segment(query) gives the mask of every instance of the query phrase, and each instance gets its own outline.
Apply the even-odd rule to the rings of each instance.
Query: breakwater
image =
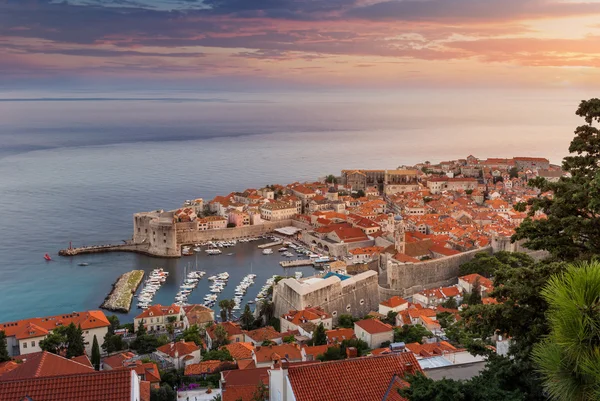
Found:
[[[279,262],[282,267],[291,267],[308,266],[312,266],[314,265],[314,261],[310,259],[304,259],[302,260],[293,260],[285,261],[287,260],[281,261]]]
[[[141,283],[144,276],[144,270],[133,270],[120,276],[114,284],[112,289],[108,296],[105,299],[100,308],[116,312],[128,313],[131,307],[133,296]]]

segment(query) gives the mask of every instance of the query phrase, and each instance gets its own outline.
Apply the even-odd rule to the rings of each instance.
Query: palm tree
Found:
[[[569,266],[563,274],[552,277],[541,292],[549,306],[547,315],[550,333],[543,341],[535,345],[533,352],[533,358],[542,376],[545,388],[552,399],[562,401],[588,401],[600,399],[600,262],[594,261]]]
[[[265,324],[269,324],[267,323],[273,318],[275,310],[274,305],[272,302],[267,301],[263,301],[260,306],[259,313],[259,315],[263,317],[264,319]]]
[[[219,302],[220,312],[222,321],[227,321],[227,312],[229,304],[229,300],[225,299],[224,299],[220,301]]]

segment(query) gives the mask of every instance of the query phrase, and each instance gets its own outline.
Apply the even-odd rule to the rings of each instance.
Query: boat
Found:
[[[287,248],[286,247],[282,247],[277,250],[280,252],[286,252],[287,250]]]
[[[268,255],[273,253],[273,250],[271,248],[267,248],[262,251],[263,255]]]
[[[296,272],[295,273],[295,277],[298,281],[301,277],[302,279],[303,273],[299,271],[298,271]]]
[[[52,260],[49,254],[47,252],[44,256],[44,258],[46,261],[50,261]]]
[[[235,254],[233,253],[228,253],[227,256],[232,256]]]
[[[206,253],[210,255],[217,255],[222,253],[222,251],[218,249],[214,249],[213,248],[205,250]]]
[[[78,266],[88,266],[89,264],[85,262],[81,262],[83,263],[79,263]]]

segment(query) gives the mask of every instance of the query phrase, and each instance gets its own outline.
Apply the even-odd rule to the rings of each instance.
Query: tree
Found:
[[[327,176],[325,181],[326,183],[335,184],[337,183],[337,180],[335,176],[331,174]]]
[[[67,339],[65,333],[65,326],[59,326],[43,339],[39,343],[40,348],[44,351],[56,354],[60,354],[67,346]]]
[[[600,399],[600,261],[570,265],[564,273],[552,277],[541,292],[548,305],[548,318],[550,333],[543,341],[535,345],[533,351],[534,361],[543,378],[544,387],[548,392],[552,399],[562,401],[573,400],[590,401]]]
[[[419,325],[405,325],[400,328],[398,327],[394,328],[394,342],[398,342],[411,343],[417,342],[422,343],[422,337],[431,337],[434,335],[423,326]]]
[[[166,329],[168,333],[172,336],[174,334],[175,328],[174,324],[177,320],[177,317],[175,316],[168,316],[167,320]]]
[[[141,319],[136,332],[136,337],[138,338],[147,334],[147,330],[145,326],[142,321]]]
[[[327,361],[346,359],[346,355],[342,353],[342,351],[340,347],[336,346],[332,346],[327,349],[326,352],[317,356],[317,359],[322,362]]]
[[[260,316],[264,319],[264,323],[266,324],[273,319],[275,311],[274,305],[272,302],[266,301],[262,301],[260,305],[259,312],[259,316]]]
[[[398,314],[399,313],[392,310],[390,310],[387,314],[387,316],[383,319],[382,320],[383,322],[391,325],[394,326],[396,321],[396,317]]]
[[[85,354],[85,341],[83,336],[83,332],[80,326],[76,326],[72,323],[67,326],[66,335],[68,345],[67,350],[66,357],[70,359],[71,358],[83,355]]]
[[[108,354],[118,351],[123,350],[125,347],[122,337],[120,335],[112,334],[108,331],[104,338],[103,344],[102,344],[101,348]]]
[[[224,299],[219,302],[219,306],[221,310],[221,317],[223,321],[231,320],[232,318],[232,313],[233,309],[235,306],[235,301],[232,299]]]
[[[252,396],[251,401],[264,401],[269,399],[269,391],[267,386],[261,381],[258,385],[256,390],[255,391]]]
[[[472,287],[471,292],[470,294],[465,294],[463,302],[469,305],[475,305],[480,304],[482,303],[481,288],[479,277],[476,277]]]
[[[255,319],[253,313],[252,313],[248,304],[247,303],[242,314],[240,318],[241,325],[244,330],[250,330],[253,328]]]
[[[296,342],[296,339],[294,335],[293,334],[288,336],[283,337],[283,342],[285,343],[292,344]]]
[[[181,338],[185,341],[188,342],[194,342],[196,345],[201,346],[203,345],[202,337],[199,326],[196,324],[194,324],[183,331]]]
[[[366,355],[369,348],[368,344],[364,341],[359,339],[353,338],[355,339],[349,339],[343,340],[340,346],[340,351],[345,357],[347,348],[355,348],[359,357]]]
[[[491,255],[486,252],[477,253],[473,259],[468,262],[462,264],[459,269],[459,275],[479,274],[487,278],[494,276],[497,271],[502,269],[506,269],[510,267],[526,266],[530,266],[535,262],[529,255],[522,253],[501,251]]]
[[[530,180],[529,185],[540,190],[540,195],[528,201],[530,207],[529,216],[533,217],[536,212],[542,212],[548,217],[540,219],[527,218],[516,230],[512,241],[525,240],[524,246],[533,250],[547,250],[554,256],[563,260],[587,259],[600,248],[600,175],[600,130],[593,125],[600,122],[600,99],[595,98],[580,103],[576,114],[584,119],[586,124],[576,128],[574,137],[569,148],[570,156],[564,158],[562,168],[571,177],[561,177],[558,182],[551,183],[541,177]],[[547,196],[551,190],[552,196]]]
[[[229,336],[225,328],[221,325],[217,325],[214,330],[213,333],[215,337],[213,341],[213,348],[218,348],[229,343]]]
[[[175,401],[177,398],[177,394],[169,384],[163,383],[158,389],[154,388],[151,388],[150,399],[152,401]]]
[[[95,334],[93,338],[92,349],[92,353],[91,362],[94,367],[96,371],[100,370],[100,350],[98,342],[96,335]]]
[[[436,318],[439,323],[441,327],[445,329],[455,322],[455,318],[453,314],[448,312],[442,312],[436,314]]]
[[[227,349],[228,348],[222,348],[220,349],[214,349],[209,351],[205,353],[203,357],[203,361],[213,360],[226,361],[233,361],[233,359],[230,353]]]
[[[448,309],[458,309],[458,305],[456,299],[453,297],[451,297],[441,303],[440,306],[441,306]]]
[[[353,192],[351,196],[354,198],[360,198],[365,196],[365,192],[363,190],[359,190],[355,192]]]
[[[516,178],[518,178],[518,172],[519,172],[517,167],[516,166],[509,169],[509,175],[511,179]]]
[[[352,316],[353,315],[345,314],[341,314],[338,319],[338,326],[342,328],[353,328],[355,320]]]
[[[110,323],[108,330],[111,334],[114,334],[117,329],[119,329],[120,326],[120,322],[118,316],[114,315],[112,315],[107,317]]]
[[[327,337],[323,323],[321,322],[317,327],[314,332],[312,338],[312,345],[316,346],[320,345],[324,345],[327,344]]]
[[[4,331],[0,330],[0,363],[10,361],[11,359],[8,353],[6,335]]]

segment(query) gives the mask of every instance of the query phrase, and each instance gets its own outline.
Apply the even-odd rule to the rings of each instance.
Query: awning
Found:
[[[292,226],[288,226],[288,227],[279,228],[274,230],[274,231],[287,236],[291,236],[295,234],[300,231],[302,230],[300,229]]]

